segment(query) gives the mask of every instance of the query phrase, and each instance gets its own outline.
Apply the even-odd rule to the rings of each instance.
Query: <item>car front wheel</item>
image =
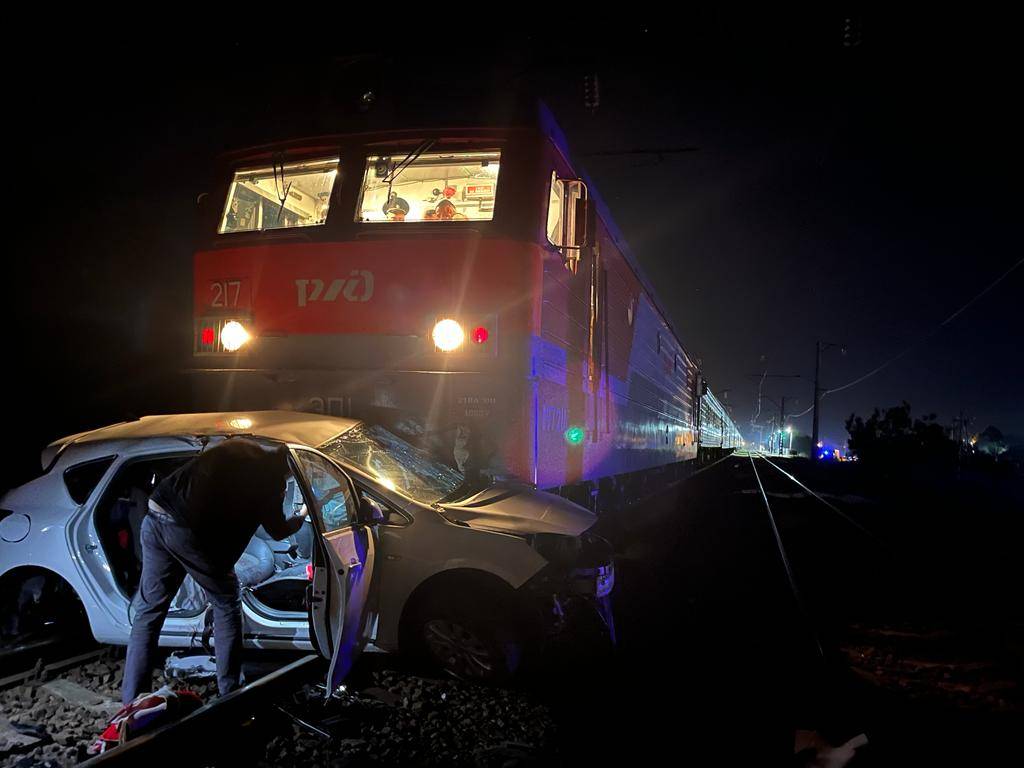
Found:
[[[512,678],[520,666],[525,648],[525,636],[515,619],[515,611],[500,610],[501,602],[477,594],[474,599],[467,597],[446,600],[440,596],[429,601],[419,613],[415,633],[421,653],[433,666],[458,679],[486,684],[500,684]]]

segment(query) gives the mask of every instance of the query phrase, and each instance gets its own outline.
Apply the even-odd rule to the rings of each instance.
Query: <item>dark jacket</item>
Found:
[[[203,452],[182,466],[158,484],[150,498],[182,524],[191,528],[211,561],[223,567],[231,567],[238,559],[260,524],[273,538],[282,539],[297,531],[303,521],[299,516],[285,520],[283,505],[286,477],[288,473],[287,452],[284,447],[276,451],[267,451],[255,442],[242,438],[230,438]]]

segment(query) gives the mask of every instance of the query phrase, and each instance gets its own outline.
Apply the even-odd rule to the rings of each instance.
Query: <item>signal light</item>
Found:
[[[437,322],[434,327],[432,333],[432,338],[437,349],[446,352],[450,352],[460,347],[464,343],[465,335],[462,326],[454,320],[449,318],[445,318]]]
[[[215,330],[211,327],[202,327],[200,338],[202,346],[212,346],[215,341]]]
[[[564,434],[564,437],[567,443],[573,446],[577,446],[583,443],[586,434],[584,428],[577,426],[572,426],[567,429]]]
[[[489,333],[486,327],[480,326],[472,330],[471,337],[472,341],[477,344],[483,344],[489,339]]]

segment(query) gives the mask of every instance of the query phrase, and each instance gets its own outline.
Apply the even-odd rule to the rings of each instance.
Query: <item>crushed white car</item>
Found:
[[[272,447],[287,443],[291,458],[284,503],[286,515],[305,504],[313,513],[298,534],[278,543],[259,529],[235,567],[243,588],[244,638],[249,647],[317,650],[334,659],[332,676],[339,681],[366,642],[383,651],[402,651],[430,661],[457,677],[487,681],[505,680],[517,670],[524,656],[573,631],[574,624],[587,625],[614,639],[609,599],[615,578],[610,546],[591,532],[597,517],[577,505],[523,483],[502,482],[471,488],[459,472],[434,460],[381,427],[350,419],[280,411],[152,416],[62,438],[43,450],[41,475],[0,498],[0,606],[6,634],[29,633],[45,623],[66,623],[83,613],[93,636],[100,642],[126,644],[132,623],[131,600],[141,572],[139,531],[150,493],[161,479],[210,444],[243,435]],[[196,647],[209,638],[210,612],[203,591],[187,577],[172,606],[161,636],[163,646]]]

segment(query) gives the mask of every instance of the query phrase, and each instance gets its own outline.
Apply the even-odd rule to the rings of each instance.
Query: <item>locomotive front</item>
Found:
[[[381,423],[463,471],[527,475],[529,458],[526,440],[529,337],[539,315],[541,257],[530,235],[539,213],[516,193],[528,186],[530,141],[496,131],[480,135],[343,137],[276,146],[228,157],[219,193],[209,196],[203,211],[203,243],[194,258],[194,374],[196,406],[213,410],[279,408],[361,417]]]

